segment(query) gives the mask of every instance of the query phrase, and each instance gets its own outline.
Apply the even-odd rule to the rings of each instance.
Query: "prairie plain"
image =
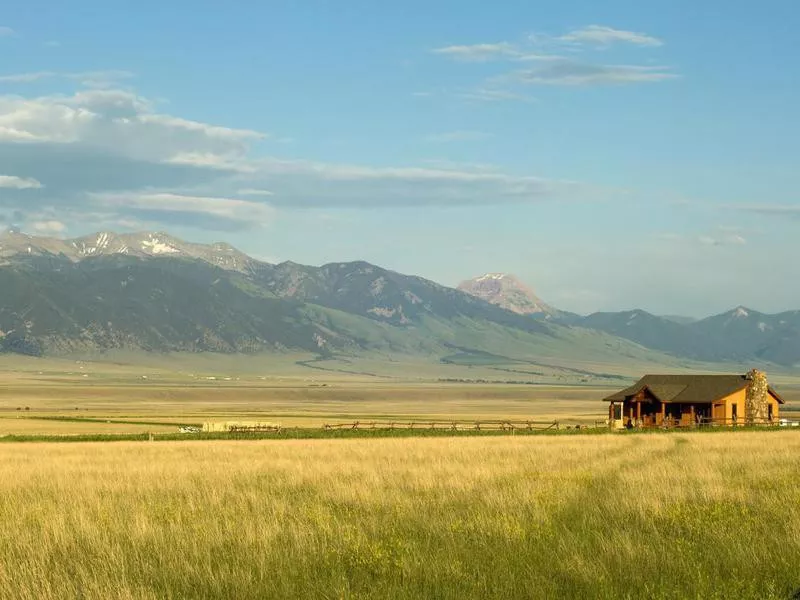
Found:
[[[124,356],[115,361],[35,359],[0,355],[0,435],[124,434],[177,432],[180,424],[199,425],[206,421],[243,420],[266,420],[287,427],[317,427],[332,423],[379,420],[418,421],[557,420],[564,426],[600,424],[607,416],[602,398],[637,377],[648,365],[628,366],[604,384],[580,382],[586,367],[601,370],[609,365],[572,365],[572,376],[540,383],[529,379],[507,384],[493,368],[368,361],[352,365],[353,371],[372,370],[358,374],[307,369],[303,357],[222,357],[213,355],[156,357]],[[792,417],[800,399],[800,378],[780,373],[772,379],[787,400],[784,413]]]
[[[449,381],[408,368],[402,377],[292,370],[296,362],[266,368],[200,357],[151,363],[5,358],[0,372],[0,514],[5,528],[0,540],[0,597],[7,598],[498,598],[789,598],[800,589],[800,488],[795,481],[800,464],[800,430],[694,432],[377,439],[293,439],[61,443],[95,435],[121,439],[124,434],[176,434],[179,425],[219,420],[264,420],[317,431],[326,423],[377,420],[557,420],[565,426],[603,421],[610,384],[498,383],[478,367],[466,370],[472,381]],[[773,378],[788,401],[783,414],[795,418],[800,392],[793,377]]]
[[[426,439],[46,444],[3,444],[0,448],[0,508],[5,530],[0,540],[0,596],[7,598],[522,598],[788,598],[800,588],[800,493],[796,478],[800,462],[800,435],[795,431],[743,432],[711,434],[546,436]]]

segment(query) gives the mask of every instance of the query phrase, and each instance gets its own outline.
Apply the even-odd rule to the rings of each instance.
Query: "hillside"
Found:
[[[734,362],[765,361],[788,367],[800,364],[800,311],[793,311],[772,315],[765,314],[740,306],[722,314],[696,321],[688,320],[677,322],[671,318],[656,316],[640,310],[612,313],[596,313],[579,320],[580,326],[598,330],[633,341],[646,347],[675,355],[703,361],[730,361]]]
[[[248,259],[248,269],[222,268],[201,257],[179,257],[171,253],[148,256],[130,252],[93,252],[83,257],[50,251],[46,242],[30,246],[38,250],[6,255],[0,273],[0,351],[34,355],[59,355],[126,350],[154,352],[305,352],[324,358],[351,356],[371,357],[414,356],[435,364],[492,364],[504,379],[529,378],[542,371],[519,368],[527,364],[558,365],[562,363],[611,364],[634,360],[662,364],[670,359],[609,335],[546,323],[515,314],[458,291],[415,277],[404,276],[363,262],[330,264],[319,268],[286,263],[275,266]],[[592,369],[566,371],[582,377],[591,373]]]
[[[455,290],[416,276],[403,275],[365,262],[333,263],[316,267],[287,262],[276,265],[258,261],[224,243],[192,244],[162,233],[97,234],[67,241],[8,232],[0,235],[0,351],[37,355],[99,350],[130,349],[160,352],[224,352],[301,351],[319,354],[418,355],[433,360],[483,361],[486,353],[496,360],[544,360],[548,362],[641,360],[661,364],[678,364],[683,360],[732,363],[769,362],[788,367],[800,363],[800,311],[768,316],[742,307],[697,322],[656,316],[640,310],[579,316],[548,306],[513,276],[485,275]]]

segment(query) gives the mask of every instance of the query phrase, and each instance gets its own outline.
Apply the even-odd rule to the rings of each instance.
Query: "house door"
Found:
[[[706,405],[700,405],[696,407],[695,411],[696,417],[698,417],[701,423],[708,422],[712,417],[712,407],[711,403]]]

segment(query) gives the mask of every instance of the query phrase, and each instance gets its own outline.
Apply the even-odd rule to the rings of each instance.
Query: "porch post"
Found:
[[[637,401],[636,406],[636,416],[637,424],[640,422],[641,418],[641,401]]]
[[[666,406],[664,402],[662,402],[661,405],[661,425],[663,426],[665,422],[666,414]]]
[[[696,425],[695,416],[695,407],[694,405],[690,405],[690,412],[691,424],[692,426]]]

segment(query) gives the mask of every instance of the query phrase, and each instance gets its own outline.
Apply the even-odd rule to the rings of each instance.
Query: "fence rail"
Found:
[[[632,428],[684,429],[691,428],[720,427],[777,427],[785,424],[781,420],[777,419],[762,421],[757,421],[749,422],[743,418],[717,418],[703,417],[692,420],[687,420],[669,417],[662,421],[650,422],[633,420],[631,424]]]
[[[278,425],[233,425],[228,428],[228,432],[233,433],[250,433],[273,432],[280,432],[282,428]]]
[[[477,421],[473,422],[459,421],[356,421],[344,423],[325,424],[322,429],[329,430],[347,430],[386,429],[390,430],[399,429],[415,429],[419,430],[428,429],[459,431],[500,431],[533,430],[541,431],[558,430],[560,426],[558,421]]]

